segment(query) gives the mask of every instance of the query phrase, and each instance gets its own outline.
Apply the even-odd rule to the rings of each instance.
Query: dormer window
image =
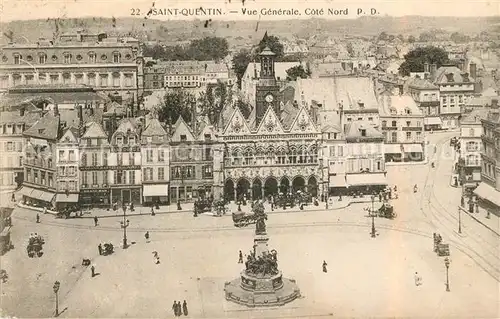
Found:
[[[136,137],[133,136],[129,137],[129,145],[135,145],[135,138]]]
[[[397,113],[396,109],[394,108],[390,108],[390,114],[392,115],[396,115]]]
[[[446,73],[447,82],[454,82],[454,80],[453,73],[448,73],[447,75]]]
[[[45,64],[47,60],[47,55],[44,53],[40,53],[38,59],[39,57],[39,64]]]
[[[113,55],[113,63],[120,63],[121,57],[120,53],[116,52],[114,52]]]
[[[410,115],[412,113],[410,109],[409,108],[405,108],[405,114]]]
[[[116,144],[119,145],[123,145],[123,137],[119,136],[120,137],[116,137]]]
[[[180,140],[183,141],[187,141],[187,136],[185,135],[180,135]]]
[[[211,135],[209,134],[204,134],[205,141],[207,141],[211,140]]]
[[[366,137],[366,129],[361,129],[361,135],[362,137]]]

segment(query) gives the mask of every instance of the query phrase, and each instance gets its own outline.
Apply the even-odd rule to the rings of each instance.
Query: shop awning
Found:
[[[384,150],[385,154],[398,154],[402,153],[401,146],[401,144],[385,144],[384,146]]]
[[[63,194],[57,194],[56,197],[56,202],[61,203],[73,203],[78,202],[79,196],[79,194],[67,194],[69,195]]]
[[[36,199],[40,199],[41,201],[42,191],[34,189],[33,190],[29,196],[30,197]]]
[[[53,199],[55,195],[56,194],[44,191],[39,191],[42,193],[39,199],[44,201],[47,202],[52,202]]]
[[[347,175],[347,184],[350,186],[374,185],[388,185],[386,176],[382,173],[361,173],[359,174],[353,174]]]
[[[474,190],[474,194],[481,198],[489,201],[494,204],[498,206],[500,206],[500,191],[497,191],[496,189],[489,185],[483,182],[481,182],[479,186]]]
[[[20,189],[19,193],[24,196],[30,197],[32,192],[33,192],[34,189],[29,187],[24,186]]]
[[[143,196],[168,196],[168,189],[169,189],[168,185],[164,184],[162,185],[144,185],[143,194]]]
[[[329,178],[329,187],[347,187],[346,179],[345,174],[341,174],[339,175],[330,175]]]
[[[403,146],[405,153],[423,153],[423,148],[421,144],[404,144]]]
[[[428,118],[424,118],[424,124],[427,125],[441,125],[443,124],[441,118],[439,117],[426,117]]]

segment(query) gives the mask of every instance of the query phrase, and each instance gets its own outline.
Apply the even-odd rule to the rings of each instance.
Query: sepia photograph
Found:
[[[204,318],[208,319],[353,318],[461,318],[500,319],[500,0],[485,1],[409,0],[313,0],[192,0],[3,0],[0,9],[0,318]]]

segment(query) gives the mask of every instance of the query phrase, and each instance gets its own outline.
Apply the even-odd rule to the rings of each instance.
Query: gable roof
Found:
[[[58,139],[59,133],[59,129],[60,121],[58,115],[57,117],[51,114],[47,114],[37,121],[34,125],[24,132],[24,135],[43,139],[54,140]]]
[[[290,101],[288,101],[283,105],[283,109],[280,116],[281,117],[281,121],[284,128],[284,129],[289,130],[291,127],[299,112],[299,110],[298,106],[294,106]]]
[[[186,133],[186,137],[188,141],[192,141],[196,140],[191,129],[184,120],[182,116],[179,116],[179,117],[174,126],[172,137],[172,141],[179,140],[180,140],[180,134],[182,130]]]
[[[368,139],[376,139],[383,138],[383,134],[374,127],[371,123],[359,121],[355,121],[351,122],[348,122],[345,129],[345,135],[347,140],[354,141],[359,138]],[[365,136],[362,136],[362,130],[365,130]]]
[[[250,134],[251,130],[246,120],[241,112],[240,108],[235,108],[225,128],[224,129],[224,134],[232,135],[235,134],[239,135],[244,134]]]
[[[125,134],[129,132],[130,131],[135,131],[136,129],[136,123],[135,119],[129,118],[124,118],[119,122],[118,127],[115,132],[116,133],[121,133]]]
[[[66,128],[63,133],[60,139],[59,138],[59,142],[65,142],[66,137],[68,137],[71,143],[77,142],[78,134],[78,129],[72,126]]]
[[[284,130],[280,120],[278,118],[274,111],[272,106],[268,106],[268,107],[256,131],[258,135],[259,134],[280,134],[284,133]]]
[[[475,80],[466,72],[462,72],[458,67],[454,66],[442,66],[436,71],[435,80],[435,84],[462,83],[471,83]],[[464,75],[468,75],[467,77]],[[450,82],[448,78],[451,80]]]
[[[163,127],[158,119],[154,118],[150,119],[148,124],[145,129],[142,133],[143,136],[159,136],[166,135],[167,133],[165,129]]]
[[[381,116],[402,115],[406,115],[406,111],[409,110],[410,114],[407,115],[423,115],[422,111],[418,107],[412,97],[407,95],[381,95],[379,99],[380,105],[379,111]]]
[[[297,62],[275,62],[274,64],[275,78],[281,80],[286,80],[287,75],[286,71],[291,68],[295,66],[302,65],[306,67],[305,63]],[[260,78],[261,65],[260,62],[250,62],[248,65],[246,70],[251,78],[254,78],[255,73],[257,74],[257,78]]]
[[[91,138],[106,138],[107,140],[107,135],[102,127],[99,123],[93,122],[88,122],[86,125],[86,129],[84,134],[82,135],[82,139]]]

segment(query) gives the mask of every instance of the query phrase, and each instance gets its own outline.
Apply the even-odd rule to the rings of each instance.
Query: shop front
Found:
[[[177,202],[178,200],[182,202],[191,202],[200,197],[203,198],[212,196],[212,185],[205,183],[202,184],[198,183],[189,183],[186,181],[183,183],[171,183],[170,188],[170,202],[173,203]]]
[[[49,191],[36,189],[28,186],[23,186],[20,191],[23,197],[23,203],[30,206],[51,209],[53,206],[53,200],[55,196],[55,193]]]
[[[56,209],[59,210],[64,209],[68,209],[77,210],[79,205],[78,203],[79,201],[79,194],[71,193],[58,193],[60,194],[56,194]]]
[[[112,203],[116,203],[120,205],[126,205],[132,203],[135,205],[138,205],[142,203],[142,186],[137,185],[139,186],[133,187],[115,188],[111,190],[111,199]]]
[[[144,196],[143,203],[145,205],[151,205],[158,204],[169,205],[169,184],[143,184],[143,198]]]
[[[82,207],[99,207],[110,208],[110,189],[82,189],[79,196],[79,200]]]
[[[357,196],[370,195],[378,193],[385,190],[388,185],[386,175],[385,173],[359,173],[355,174],[347,174],[346,180],[348,187],[348,191],[349,195],[353,196]]]
[[[329,175],[329,196],[343,196],[347,195],[348,189],[347,187],[346,176],[345,174],[337,174],[333,175]]]

